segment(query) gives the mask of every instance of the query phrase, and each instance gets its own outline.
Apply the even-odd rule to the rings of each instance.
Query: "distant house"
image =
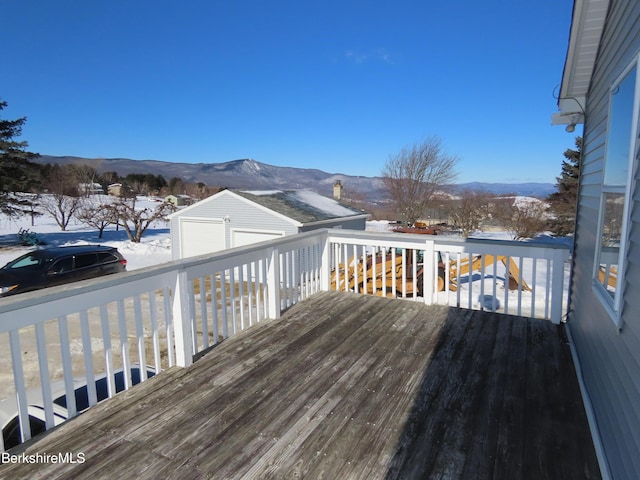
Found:
[[[361,211],[341,204],[335,200],[307,190],[282,190],[260,191],[224,190],[216,194],[168,216],[170,222],[172,253],[174,259],[198,255],[240,246],[320,228],[339,228],[359,230],[365,230],[368,215]]]
[[[110,195],[119,197],[121,195],[122,185],[121,183],[116,183],[108,185],[108,188],[107,193]]]
[[[165,202],[172,203],[175,207],[186,206],[193,204],[193,201],[190,196],[186,195],[169,195],[164,198]]]
[[[603,478],[640,479],[640,168],[640,2],[615,0],[575,0],[570,39],[558,102],[559,112],[553,115],[553,123],[566,125],[567,132],[574,132],[576,125],[584,123],[581,172],[567,325],[574,342],[586,393],[587,402],[593,413],[593,430],[599,442]]]
[[[78,183],[78,190],[81,195],[104,194],[104,190],[102,186],[98,183]]]

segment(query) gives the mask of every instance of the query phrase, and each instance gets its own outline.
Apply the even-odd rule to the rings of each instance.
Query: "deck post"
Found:
[[[268,318],[275,319],[279,318],[281,311],[280,307],[281,303],[280,290],[280,273],[279,250],[276,248],[269,248],[267,255],[267,296],[268,294],[267,305],[268,310],[267,313]]]
[[[176,363],[179,366],[185,367],[193,364],[193,354],[194,356],[192,334],[192,313],[190,307],[187,272],[181,269],[177,273],[174,290],[172,298],[172,307],[174,330],[175,343]]]
[[[324,242],[321,243],[322,247],[321,258],[320,283],[320,291],[330,291],[331,263],[331,245],[330,238],[328,232],[325,232],[324,238]]]
[[[437,274],[437,263],[435,260],[435,241],[432,239],[427,239],[426,242],[424,256],[423,260],[424,264],[423,271],[423,289],[424,303],[428,305],[433,304],[434,288],[434,279]]]
[[[552,285],[551,298],[550,319],[555,324],[561,323],[562,317],[564,290],[564,270],[565,258],[568,253],[566,250],[560,249],[554,249],[552,256]]]

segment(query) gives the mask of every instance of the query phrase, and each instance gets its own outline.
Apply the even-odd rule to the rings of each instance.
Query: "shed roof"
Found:
[[[315,192],[308,190],[291,190],[224,190],[216,194],[168,216],[170,218],[189,212],[203,203],[217,201],[227,195],[233,195],[255,204],[265,209],[287,218],[300,225],[346,218],[367,217],[365,212],[342,204],[331,198],[325,197]]]
[[[309,190],[285,190],[251,191],[238,190],[233,192],[253,202],[304,224],[347,217],[362,216],[364,212],[342,204],[335,200],[318,194]]]

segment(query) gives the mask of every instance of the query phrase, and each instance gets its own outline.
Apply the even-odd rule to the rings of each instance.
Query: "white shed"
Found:
[[[320,228],[337,228],[365,230],[368,214],[308,190],[280,190],[258,191],[224,190],[216,194],[168,216],[170,223],[172,259],[188,257],[240,246]]]

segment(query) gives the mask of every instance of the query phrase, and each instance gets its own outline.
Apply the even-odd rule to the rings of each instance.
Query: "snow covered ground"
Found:
[[[85,225],[73,219],[65,232],[61,231],[54,219],[46,215],[35,218],[34,225],[31,225],[31,219],[27,217],[12,220],[0,214],[0,267],[19,256],[32,250],[37,247],[24,246],[19,244],[18,233],[21,229],[27,229],[35,234],[49,246],[77,245],[86,244],[101,244],[115,247],[127,258],[127,270],[133,270],[166,262],[171,260],[171,248],[168,222],[158,221],[149,227],[138,244],[131,242],[122,228],[116,230],[115,226],[109,226],[103,233],[103,237],[99,239],[97,229]],[[388,221],[369,221],[366,229],[377,232],[390,231]],[[154,208],[158,205],[157,199],[145,197],[137,197],[136,208]],[[94,201],[105,202],[110,201],[113,197],[103,196],[94,196]]]
[[[133,270],[169,261],[171,256],[168,222],[159,221],[152,224],[143,236],[139,245],[131,242],[122,228],[116,231],[115,226],[109,226],[103,233],[103,239],[98,238],[98,233],[96,229],[73,220],[64,233],[51,217],[43,216],[35,218],[35,225],[31,226],[31,219],[26,217],[15,220],[0,216],[0,266],[36,247],[21,246],[18,241],[18,232],[22,229],[28,229],[35,234],[49,246],[92,244],[101,244],[116,247],[124,256],[127,260],[127,270]],[[155,208],[158,204],[156,200],[139,196],[136,206],[142,208],[146,207]]]
[[[49,246],[89,244],[101,244],[116,247],[127,259],[127,270],[133,270],[162,263],[171,260],[171,249],[168,222],[159,221],[150,226],[143,236],[139,244],[131,243],[122,227],[118,231],[114,226],[110,226],[103,232],[103,238],[98,238],[98,232],[93,228],[72,220],[66,231],[62,231],[52,218],[48,216],[37,217],[33,226],[29,217],[12,220],[0,215],[0,266],[1,266],[36,247],[21,246],[18,241],[18,232],[22,229],[28,229],[35,234]],[[509,232],[478,232],[471,236],[477,238],[487,238],[499,240],[513,239]],[[392,230],[387,221],[368,221],[367,231],[382,232]],[[136,205],[140,208],[157,206],[157,198],[138,197]],[[569,242],[565,239],[556,239],[542,234],[536,241],[558,242]],[[102,202],[110,197],[103,197]]]

